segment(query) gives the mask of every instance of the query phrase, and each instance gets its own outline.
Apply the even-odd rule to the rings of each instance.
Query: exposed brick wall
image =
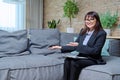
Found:
[[[93,11],[92,10],[97,12],[100,13],[104,12],[108,10],[111,10],[109,11],[114,12],[118,10],[119,14],[120,12],[120,0],[75,0],[78,4],[80,10],[77,16],[77,17],[72,20],[72,27],[76,28],[75,29],[75,32],[79,32],[80,28],[82,28],[84,25],[83,19],[85,14],[89,11]],[[61,31],[64,32],[66,31],[66,27],[70,26],[69,25],[69,19],[65,17],[63,17],[63,6],[66,1],[67,0],[44,0],[44,27],[47,27],[47,21],[54,19],[56,20],[60,19],[61,21],[59,25],[58,26]]]

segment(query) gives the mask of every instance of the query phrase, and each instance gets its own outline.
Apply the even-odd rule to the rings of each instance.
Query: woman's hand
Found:
[[[63,47],[59,46],[51,46],[53,47],[49,47],[49,49],[61,49]]]
[[[72,46],[78,46],[79,43],[75,42],[71,42],[65,45]]]

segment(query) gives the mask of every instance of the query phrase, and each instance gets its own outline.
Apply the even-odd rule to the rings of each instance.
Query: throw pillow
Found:
[[[32,54],[45,54],[43,55],[50,54],[55,52],[59,52],[59,50],[52,50],[48,49],[49,47],[55,45],[59,45],[60,41],[59,43],[60,37],[60,33],[58,29],[37,29],[39,30],[35,29],[31,29],[33,30],[30,30],[30,48],[29,49]]]
[[[100,55],[105,56],[109,56],[109,39],[106,39],[105,43],[102,49],[102,54]]]
[[[27,38],[27,34],[26,30],[22,30],[13,32],[9,32],[1,30],[0,31],[0,57],[11,56],[20,55],[29,54],[29,52],[25,50],[27,50],[28,39]]]
[[[111,56],[119,56],[120,58],[120,40],[118,39],[111,39],[109,43],[110,44],[109,47],[109,52]]]

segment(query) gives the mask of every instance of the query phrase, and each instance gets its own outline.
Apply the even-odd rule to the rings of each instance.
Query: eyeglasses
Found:
[[[89,19],[85,19],[86,22],[90,22],[88,21],[92,22],[96,20],[93,18]]]

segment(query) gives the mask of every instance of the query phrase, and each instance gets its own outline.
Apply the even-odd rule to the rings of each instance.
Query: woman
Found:
[[[85,24],[85,27],[82,29],[81,29],[78,39],[77,38],[76,42],[71,42],[65,46],[52,46],[51,49],[61,49],[62,52],[71,51],[75,50],[79,52],[78,56],[86,57],[89,59],[77,59],[67,58],[65,59],[64,68],[64,80],[78,80],[79,76],[80,73],[82,69],[88,66],[92,65],[101,64],[105,64],[105,61],[103,61],[101,55],[101,51],[105,42],[106,38],[106,32],[103,30],[100,20],[98,13],[94,12],[95,11],[92,11],[88,12],[85,16],[84,20]],[[88,76],[87,74],[86,76]]]

